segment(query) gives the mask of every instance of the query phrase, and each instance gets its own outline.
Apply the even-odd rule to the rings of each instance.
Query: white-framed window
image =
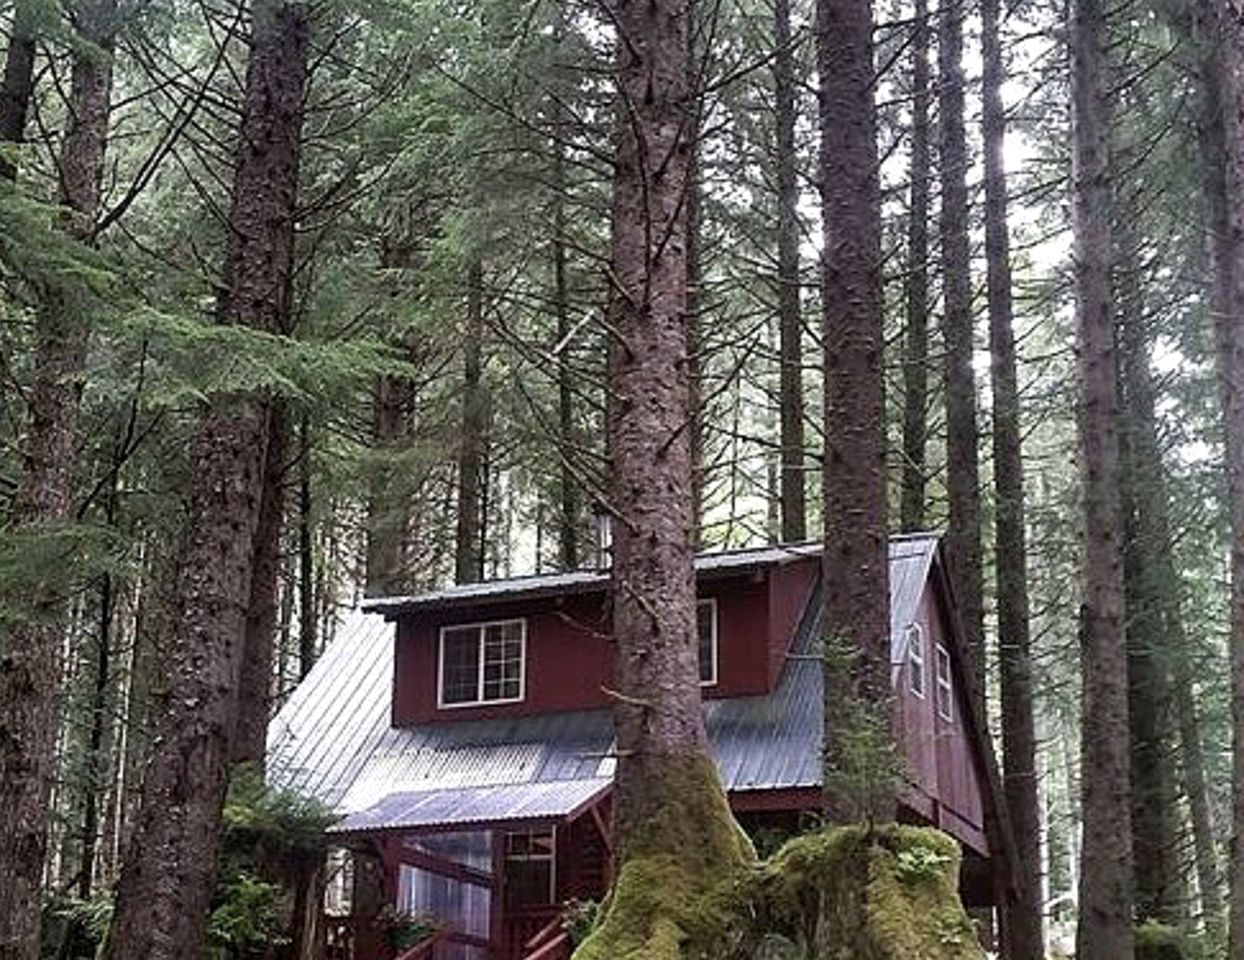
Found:
[[[712,686],[718,682],[718,627],[717,602],[715,598],[698,599],[697,606],[697,625],[700,679],[701,686]]]
[[[926,698],[926,662],[924,632],[920,624],[913,622],[906,627],[905,634],[908,668],[908,689],[915,696],[922,699]]]
[[[524,699],[526,638],[526,622],[523,618],[491,622],[449,625],[441,628],[438,664],[438,706],[442,708],[517,702]]]
[[[939,715],[946,721],[953,721],[954,716],[953,703],[953,686],[950,656],[947,648],[937,643],[935,654],[936,658],[936,704]]]

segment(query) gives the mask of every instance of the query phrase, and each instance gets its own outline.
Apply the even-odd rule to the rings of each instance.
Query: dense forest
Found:
[[[998,754],[1013,878],[988,943],[1007,958],[1244,957],[1244,12],[1237,0],[537,0],[12,0],[0,3],[5,62],[0,107],[0,960],[299,956],[274,891],[321,855],[329,809],[262,786],[267,727],[362,598],[592,566],[605,516],[610,518],[618,764],[612,828],[620,881],[581,957],[779,956],[702,947],[679,908],[640,889],[667,882],[670,902],[704,896],[711,877],[753,870],[708,757],[695,650],[694,553],[765,544],[823,543],[825,821],[883,823],[895,817],[886,538],[897,532],[942,530],[974,707]],[[682,864],[676,875],[644,873],[662,856]]]

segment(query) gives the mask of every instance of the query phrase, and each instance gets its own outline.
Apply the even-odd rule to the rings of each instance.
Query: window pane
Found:
[[[714,640],[716,604],[702,600],[697,606],[697,622],[700,678],[702,683],[715,683],[717,678],[716,650]]]
[[[522,624],[519,620],[489,625],[484,628],[484,686],[482,699],[487,700],[517,699],[521,693],[523,642]]]
[[[471,627],[447,629],[443,632],[442,665],[442,702],[446,704],[467,703],[477,701],[479,697],[479,628]]]
[[[953,720],[953,686],[949,653],[945,648],[938,646],[936,652],[937,708],[942,717],[947,720]]]
[[[505,847],[505,903],[511,907],[545,906],[553,902],[553,892],[552,888],[554,872],[555,836],[551,830],[507,833]]]
[[[924,668],[925,664],[923,632],[917,623],[909,625],[906,632],[908,656],[909,686],[910,691],[917,696],[925,697],[925,675]]]

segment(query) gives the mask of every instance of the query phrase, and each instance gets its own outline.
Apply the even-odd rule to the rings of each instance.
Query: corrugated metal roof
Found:
[[[488,823],[560,819],[582,810],[610,789],[612,778],[552,781],[495,786],[401,792],[387,795],[371,807],[350,815],[333,827],[333,832],[359,832],[385,829],[454,826]]]
[[[603,590],[609,585],[609,575],[606,571],[581,570],[571,572],[512,578],[455,585],[415,595],[367,599],[361,604],[364,610],[392,615],[401,612],[470,603],[474,604]],[[807,543],[698,554],[695,561],[697,574],[711,576],[762,568],[793,560],[818,555],[820,544]]]
[[[365,810],[394,794],[607,779],[612,776],[612,719],[609,710],[574,711],[492,720],[445,721],[404,728],[389,727],[392,682],[393,626],[376,613],[354,612],[339,630],[337,638],[270,725],[269,770],[276,781],[315,795],[345,814]],[[808,604],[777,686],[767,695],[705,701],[709,741],[728,791],[819,786],[821,768],[822,680],[820,664],[814,659],[800,659],[816,652],[824,612],[819,601]],[[905,626],[915,619],[920,596],[936,551],[936,535],[895,537],[890,543],[891,658],[901,663]],[[791,556],[790,550],[745,551],[754,559],[757,554]]]

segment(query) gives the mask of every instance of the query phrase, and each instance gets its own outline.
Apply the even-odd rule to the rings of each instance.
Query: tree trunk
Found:
[[[42,879],[47,843],[61,690],[63,605],[58,601],[56,584],[46,583],[32,600],[27,620],[10,629],[0,646],[0,827],[0,960],[32,960],[38,953]],[[72,519],[73,474],[77,442],[81,381],[89,334],[89,296],[69,278],[55,278],[41,285],[36,313],[34,379],[30,394],[30,420],[23,477],[15,498],[12,521],[14,531],[51,533]],[[100,0],[81,9],[78,28],[96,50],[78,52],[72,68],[69,121],[61,154],[61,202],[71,212],[65,228],[73,239],[91,243],[99,207],[112,92],[111,52],[115,12],[115,0]]]
[[[383,596],[399,592],[403,576],[403,546],[409,514],[402,494],[406,488],[393,464],[376,464],[371,480],[371,489],[368,507],[366,567],[366,595]],[[374,394],[373,451],[380,454],[391,453],[407,433],[407,406],[411,387],[406,380],[392,375],[382,375],[378,380]]]
[[[563,572],[577,569],[580,563],[579,532],[582,511],[580,487],[572,467],[575,458],[576,436],[574,413],[573,369],[571,363],[571,320],[567,270],[565,149],[560,138],[569,127],[564,123],[559,126],[557,141],[552,146],[554,153],[554,197],[552,250],[557,347],[558,431],[559,454],[558,495],[558,565]]]
[[[1244,953],[1244,812],[1244,198],[1244,32],[1239,13],[1229,0],[1204,0],[1206,89],[1211,101],[1206,132],[1207,184],[1214,277],[1210,307],[1214,318],[1225,437],[1225,457],[1231,537],[1231,623],[1233,807],[1229,866],[1229,902],[1228,957]]]
[[[299,680],[305,679],[316,662],[319,647],[316,608],[316,588],[311,485],[312,455],[311,431],[309,417],[304,414],[300,424],[299,487],[298,567],[299,575],[299,626],[298,637],[299,659]]]
[[[797,92],[791,20],[791,0],[776,0],[774,26],[775,55],[773,68],[777,133],[778,247],[777,295],[779,328],[781,455],[780,501],[781,507],[781,541],[788,543],[802,542],[807,536],[804,460],[804,416],[801,295],[799,197],[796,143]]]
[[[877,750],[889,749],[891,690],[889,668],[888,557],[885,499],[883,328],[881,288],[881,226],[872,39],[872,9],[869,0],[818,0],[816,15],[817,57],[822,87],[820,98],[821,141],[819,158],[824,230],[823,279],[825,444],[824,472],[825,708],[825,790],[830,813],[838,819],[893,818],[895,785],[888,772],[878,781],[870,776],[876,757],[857,767],[858,749],[848,749],[848,742],[869,735]]]
[[[3,85],[0,89],[0,145],[17,145],[24,141],[29,105],[33,95],[36,46],[34,31],[34,0],[15,0],[9,44],[6,57]],[[6,157],[0,157],[0,178],[14,180],[17,166]]]
[[[284,507],[285,468],[288,445],[288,415],[283,401],[275,400],[270,404],[267,414],[267,447],[259,512],[254,540],[250,592],[245,625],[244,649],[239,684],[237,717],[231,757],[233,763],[249,762],[263,768],[273,688],[273,664],[278,622],[278,580]]]
[[[904,403],[900,524],[903,531],[918,531],[926,526],[925,494],[928,399],[929,252],[930,162],[929,86],[930,82],[928,9],[927,0],[916,0],[912,42],[912,102],[910,179],[910,207],[908,215],[906,276],[904,293],[906,318],[903,361]]]
[[[260,517],[267,446],[266,404],[257,396],[215,397],[201,419],[189,454],[193,468],[185,545],[177,580],[174,627],[170,638],[168,696],[143,787],[141,810],[119,883],[107,955],[118,960],[182,960],[203,955],[219,828],[233,738],[248,608],[253,580],[252,553]],[[292,287],[300,137],[307,80],[308,9],[305,5],[259,0],[252,9],[252,33],[239,154],[233,187],[226,280],[218,308],[220,322],[276,331],[288,313]]]
[[[483,274],[481,262],[472,261],[468,274],[467,328],[464,339],[464,378],[461,419],[461,435],[459,439],[457,527],[455,558],[455,581],[460,584],[483,580],[485,559],[481,544],[485,536],[483,516],[487,482],[486,464],[487,456],[488,402],[482,379],[482,350],[484,334],[483,307]]]
[[[973,366],[973,327],[968,197],[966,181],[968,162],[964,122],[963,23],[965,12],[964,0],[942,0],[938,31],[941,186],[941,241],[944,299],[943,334],[945,353],[944,382],[947,428],[946,440],[948,515],[947,549],[950,572],[962,615],[966,663],[970,692],[985,715],[984,632],[978,444],[975,376]]]
[[[1004,954],[1011,960],[1043,960],[1043,946],[1039,807],[1025,523],[1025,498],[1016,350],[1014,335],[1007,186],[1003,155],[1007,119],[1001,93],[1005,72],[1000,38],[1000,0],[982,0],[982,84],[985,185],[985,227],[993,405],[992,413],[996,516],[995,529],[995,561],[1004,790],[1018,856],[1017,898],[1003,904]]]
[[[1184,891],[1179,854],[1178,798],[1173,738],[1174,723],[1169,662],[1185,655],[1185,650],[1173,647],[1178,620],[1178,575],[1169,557],[1174,548],[1167,526],[1165,469],[1156,420],[1156,391],[1149,366],[1150,346],[1141,276],[1144,268],[1133,209],[1125,205],[1116,220],[1118,316],[1122,418],[1120,453],[1125,542],[1124,559],[1126,626],[1128,657],[1135,906],[1136,918],[1174,925],[1180,922]]]
[[[608,436],[610,456],[610,504],[615,512],[612,578],[612,617],[620,692],[615,708],[618,754],[614,815],[615,849],[623,872],[631,861],[652,855],[672,855],[692,876],[736,862],[738,849],[728,808],[709,755],[700,698],[693,547],[695,525],[687,328],[688,241],[686,203],[695,108],[688,91],[688,12],[686,0],[653,0],[643,4],[619,0],[609,6],[619,31],[616,155],[612,225]]]
[[[1073,215],[1079,400],[1077,414],[1083,488],[1084,590],[1080,618],[1082,689],[1081,785],[1083,834],[1076,955],[1083,960],[1115,960],[1132,955],[1132,872],[1126,646],[1124,631],[1123,558],[1119,493],[1119,447],[1111,269],[1110,96],[1106,58],[1108,36],[1104,10],[1100,0],[1075,0],[1071,22],[1073,153]]]

